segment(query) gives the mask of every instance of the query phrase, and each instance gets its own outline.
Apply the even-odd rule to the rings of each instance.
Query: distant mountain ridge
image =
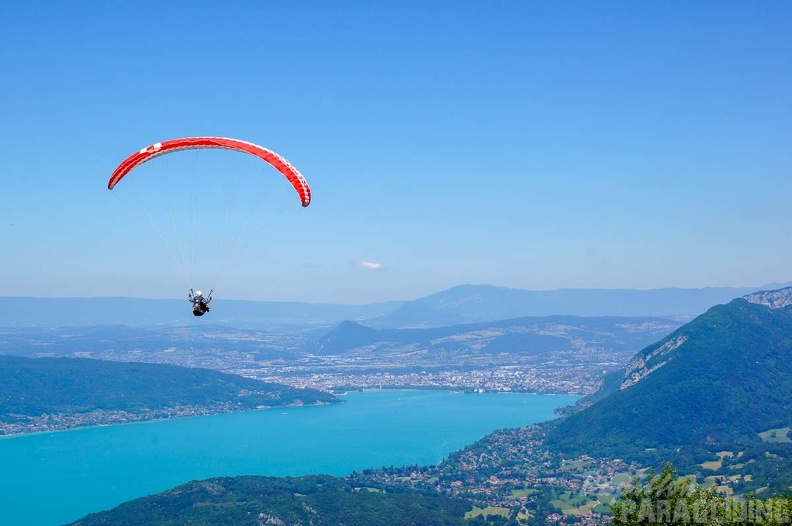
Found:
[[[565,315],[588,316],[650,316],[690,318],[702,313],[710,306],[772,287],[719,287],[692,289],[674,288],[645,290],[623,289],[566,289],[535,291],[483,285],[462,285],[410,301],[395,301],[359,305],[228,300],[218,297],[211,313],[211,322],[230,326],[265,328],[274,330],[297,331],[333,326],[345,320],[352,320],[376,328],[428,328],[533,316]],[[1,297],[0,302],[0,327],[92,325],[124,324],[129,325],[204,325],[208,320],[193,318],[186,300],[162,300],[131,298],[51,298]]]
[[[341,354],[364,348],[373,351],[397,348],[431,351],[474,351],[484,353],[515,353],[538,354],[550,351],[576,348],[580,341],[585,340],[591,344],[605,346],[617,351],[622,350],[631,351],[659,338],[678,327],[679,323],[664,318],[636,317],[602,317],[549,316],[545,317],[530,317],[420,329],[375,329],[350,321],[343,322],[320,340],[316,354]]]
[[[725,303],[733,299],[769,287],[716,287],[691,289],[673,288],[643,290],[627,289],[562,289],[542,291],[533,291],[483,285],[462,285],[403,304],[390,314],[373,319],[366,324],[376,327],[386,328],[399,327],[427,327],[531,316],[566,315],[589,316],[630,316],[691,317],[702,313],[713,305]]]
[[[185,295],[185,300],[151,299],[112,297],[84,298],[46,298],[6,297],[0,298],[0,326],[38,326],[51,327],[77,325],[195,325],[204,326],[208,323],[273,328],[283,328],[288,330],[319,326],[330,326],[344,319],[355,319],[364,320],[389,313],[403,302],[388,302],[362,305],[322,304],[233,300],[216,299],[209,317],[195,319]]]

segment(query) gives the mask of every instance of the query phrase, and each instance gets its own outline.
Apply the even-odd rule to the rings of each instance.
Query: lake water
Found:
[[[553,409],[572,404],[580,397],[518,394],[462,394],[445,391],[376,391],[355,392],[343,397],[347,403],[332,406],[288,408],[27,435],[0,439],[0,508],[4,524],[32,526],[62,525],[90,513],[113,507],[122,502],[165,490],[190,480],[248,474],[287,476],[322,473],[340,476],[369,467],[437,464],[449,453],[471,443],[498,428],[517,427],[554,418]]]

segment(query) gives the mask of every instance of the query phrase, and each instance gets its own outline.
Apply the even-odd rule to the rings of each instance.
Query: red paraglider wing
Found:
[[[113,173],[108,183],[108,189],[112,190],[119,181],[137,166],[165,154],[190,149],[228,149],[250,154],[260,158],[274,167],[287,178],[298,194],[304,207],[309,206],[311,199],[311,192],[307,182],[300,172],[295,168],[284,158],[272,151],[252,143],[230,138],[210,137],[190,137],[160,142],[147,147],[131,155],[120,164]]]

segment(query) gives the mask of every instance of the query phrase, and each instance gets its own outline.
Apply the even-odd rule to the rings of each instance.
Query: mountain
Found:
[[[472,351],[488,354],[506,353],[525,354],[538,354],[554,351],[580,348],[583,341],[590,347],[606,347],[615,352],[626,351],[631,352],[664,335],[678,326],[676,321],[660,318],[548,316],[544,317],[531,317],[422,329],[375,329],[350,321],[343,322],[321,339],[316,354],[344,354],[351,351],[364,349],[374,352],[401,348],[406,351],[418,350],[431,352],[448,351],[465,352]]]
[[[329,476],[313,476],[277,478],[258,476],[225,477],[187,483],[159,494],[130,501],[111,510],[92,514],[71,524],[70,526],[136,526],[144,524],[148,526],[174,526],[188,524],[198,526],[298,525],[331,526],[339,525],[394,526],[420,525],[429,526],[461,526],[468,523],[463,517],[473,506],[464,500],[435,495],[423,495],[413,492],[388,493],[372,488],[355,487],[345,480]]]
[[[381,328],[433,327],[465,323],[531,316],[544,316],[558,314],[585,316],[652,316],[689,318],[700,314],[713,305],[727,302],[734,298],[763,289],[723,287],[688,289],[672,288],[645,290],[621,289],[564,289],[541,291],[533,291],[483,285],[461,285],[444,291],[404,303],[393,312],[365,322],[371,326]]]
[[[675,288],[648,290],[614,289],[568,289],[533,291],[483,285],[463,285],[410,301],[396,301],[357,305],[229,300],[217,296],[209,320],[193,318],[187,300],[159,300],[132,298],[48,298],[0,297],[0,327],[55,327],[85,325],[167,325],[202,326],[209,322],[227,326],[301,332],[335,325],[344,320],[353,320],[377,328],[435,327],[531,316],[567,315],[588,316],[656,316],[688,319],[705,311],[708,307],[763,288],[733,288],[729,287],[690,289]]]
[[[74,358],[28,358],[0,355],[0,434],[71,428],[80,426],[143,420],[176,416],[249,410],[275,406],[325,404],[339,401],[336,397],[320,391],[294,388],[209,370],[158,364],[114,362]]]
[[[714,307],[656,343],[645,348],[633,358],[615,390],[589,407],[562,420],[548,431],[548,443],[565,452],[615,458],[669,458],[684,449],[702,448],[712,451],[758,446],[772,442],[782,443],[792,422],[792,370],[788,367],[792,357],[792,287],[779,290],[754,293]],[[792,458],[792,449],[783,456]]]

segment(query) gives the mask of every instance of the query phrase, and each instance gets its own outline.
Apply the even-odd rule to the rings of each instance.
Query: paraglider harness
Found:
[[[212,297],[213,290],[211,290],[206,298],[202,297],[204,296],[199,297],[195,296],[192,287],[190,290],[189,299],[193,304],[193,316],[202,316],[210,310],[208,303],[211,301]]]

